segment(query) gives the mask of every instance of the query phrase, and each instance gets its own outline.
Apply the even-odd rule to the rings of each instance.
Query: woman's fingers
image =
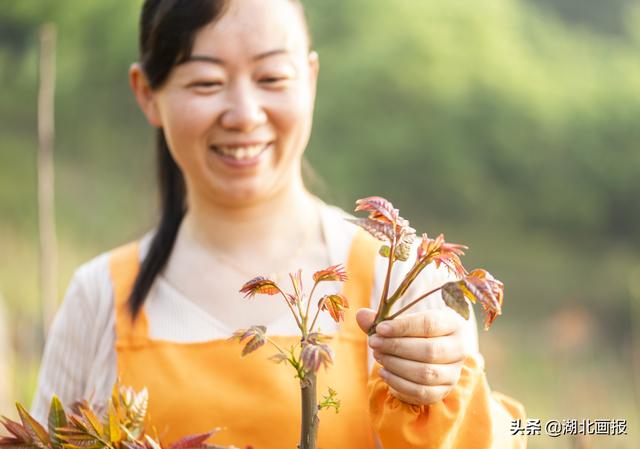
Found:
[[[385,370],[400,377],[419,385],[430,386],[453,386],[458,382],[461,370],[461,362],[450,364],[437,364],[423,363],[374,352],[375,359],[383,366]]]
[[[434,403],[444,398],[458,381],[460,376],[463,362],[467,355],[462,329],[462,319],[451,308],[430,310],[402,316],[379,324],[376,328],[376,334],[369,338],[369,345],[374,351],[374,357],[383,367],[380,371],[380,376],[385,380],[394,396],[408,403],[422,405]],[[364,321],[365,313],[360,318]]]
[[[452,334],[460,329],[462,318],[450,308],[443,309],[435,309],[414,313],[409,313],[401,315],[395,319],[382,322],[376,326],[376,333],[381,336],[386,337],[437,337]]]
[[[381,353],[419,362],[435,364],[454,363],[462,361],[466,358],[466,352],[463,339],[455,335],[439,337],[425,338],[406,337],[390,338],[383,338],[376,334],[369,338],[369,345],[373,350]]]
[[[421,405],[428,405],[442,400],[451,390],[453,386],[449,385],[427,386],[418,384],[405,379],[390,372],[382,368],[379,373],[389,387],[392,394],[399,399],[410,404]]]
[[[363,332],[367,333],[372,325],[375,319],[376,313],[373,309],[367,308],[361,308],[356,313],[356,319],[357,323]]]

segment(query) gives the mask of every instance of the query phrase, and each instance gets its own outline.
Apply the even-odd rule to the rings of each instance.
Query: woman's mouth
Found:
[[[220,156],[227,164],[234,166],[244,166],[242,167],[258,164],[260,157],[268,148],[270,148],[273,142],[267,142],[266,143],[239,145],[211,145],[210,148],[213,152]]]

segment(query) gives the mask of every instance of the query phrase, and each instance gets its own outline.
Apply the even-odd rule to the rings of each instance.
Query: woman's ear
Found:
[[[134,63],[130,66],[129,73],[129,77],[130,85],[139,106],[146,117],[150,124],[156,127],[162,127],[162,123],[158,109],[155,94],[148,81],[140,64],[138,63]]]
[[[309,71],[310,81],[313,93],[315,99],[319,69],[319,57],[318,52],[311,50],[308,57],[310,73]]]

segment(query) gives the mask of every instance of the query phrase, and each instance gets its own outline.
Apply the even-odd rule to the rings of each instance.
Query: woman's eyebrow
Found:
[[[185,63],[198,61],[199,62],[206,62],[219,65],[225,65],[225,61],[222,59],[214,56],[202,55],[191,55],[183,62]],[[282,48],[267,51],[259,54],[253,57],[252,60],[255,61],[263,59],[272,56],[280,54],[288,54],[289,50]]]

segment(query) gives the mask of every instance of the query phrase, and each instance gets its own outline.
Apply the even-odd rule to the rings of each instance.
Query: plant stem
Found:
[[[395,236],[390,242],[390,248],[386,275],[384,285],[374,323],[374,325],[369,331],[369,335],[371,335],[375,325],[379,320],[382,315],[388,313],[389,306],[387,298],[389,287],[392,269],[394,260],[395,246]]]
[[[367,333],[370,336],[376,333],[376,325],[387,319],[388,314],[389,315],[392,304],[387,302],[383,303],[381,302],[377,313],[373,323],[369,329]]]
[[[319,282],[315,281],[313,286],[308,298],[306,309],[306,312],[303,318],[303,322],[306,328],[307,321],[309,316],[310,309],[310,305],[313,297],[314,292],[318,283]],[[308,332],[310,333],[312,332],[313,324],[312,325],[312,326],[308,328]]]
[[[301,434],[300,442],[297,449],[316,449],[317,441],[317,434],[319,425],[317,395],[317,390],[316,373],[306,371],[304,379],[300,381],[301,389],[302,411]]]
[[[299,315],[301,319],[301,326],[302,334],[303,338],[305,338],[307,334],[307,318],[303,313],[300,301],[296,301],[296,307],[298,311]]]
[[[271,338],[267,337],[266,338],[267,342],[268,342],[274,346],[281,354],[285,354],[286,356],[286,352],[274,341]]]
[[[388,301],[393,305],[407,290],[421,272],[431,261],[428,257],[416,260],[416,261],[394,293],[390,296]]]
[[[309,329],[309,333],[313,332],[313,328],[318,318],[320,310],[320,308],[318,308],[315,315],[313,320]]]
[[[286,295],[282,290],[278,288],[279,291],[283,297],[286,303],[294,317],[295,320],[300,330],[304,333],[304,328],[298,316],[289,301]]]
[[[385,281],[381,297],[382,300],[386,303],[389,287],[392,269],[392,267],[394,262],[395,246],[396,243],[395,238],[391,241],[390,246],[389,261],[386,274]]]
[[[407,310],[412,307],[423,299],[441,289],[446,284],[443,284],[443,285],[432,290],[420,296],[403,307],[396,312],[392,315],[384,319],[389,320],[390,320],[395,318]]]

